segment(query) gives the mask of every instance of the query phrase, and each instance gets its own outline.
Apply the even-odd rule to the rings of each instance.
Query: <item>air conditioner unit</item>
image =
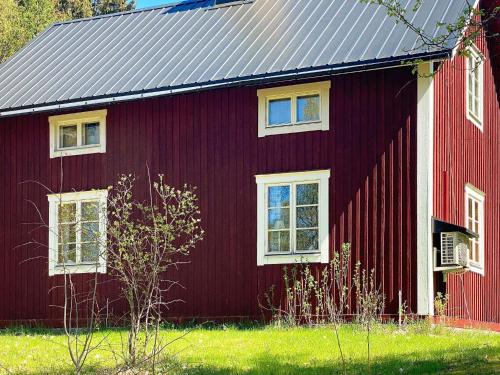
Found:
[[[469,240],[468,236],[462,233],[458,232],[441,232],[441,266],[457,266],[467,268],[469,267]]]

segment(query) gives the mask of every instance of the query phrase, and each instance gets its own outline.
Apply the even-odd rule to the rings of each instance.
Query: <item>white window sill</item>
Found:
[[[475,115],[471,114],[468,110],[467,115],[467,119],[482,132],[483,130],[483,128],[482,121],[478,119]]]
[[[79,264],[77,265],[69,265],[63,266],[58,265],[50,269],[49,270],[49,276],[67,274],[88,274],[99,273],[106,274],[106,264]]]
[[[263,129],[259,129],[259,137],[272,136],[272,135],[289,134],[306,132],[317,131],[328,131],[329,129],[328,125],[327,125],[320,121],[321,122],[299,123],[297,124],[266,127]]]
[[[321,263],[328,263],[328,256],[324,257],[321,253],[308,254],[306,253],[304,254],[293,254],[279,255],[281,254],[266,255],[258,260],[258,266],[268,265],[291,264]]]
[[[483,266],[477,264],[471,263],[469,266],[469,271],[475,273],[482,275],[480,276],[485,276],[484,267],[481,267]]]
[[[106,151],[105,147],[101,145],[97,145],[95,146],[87,146],[71,148],[63,149],[51,150],[50,158],[62,157],[71,156],[101,153],[105,153]]]

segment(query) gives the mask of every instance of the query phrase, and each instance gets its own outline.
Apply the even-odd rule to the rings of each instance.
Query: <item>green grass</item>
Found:
[[[341,363],[332,328],[312,328],[280,329],[271,327],[219,328],[194,328],[183,338],[168,347],[171,362],[163,368],[174,368],[169,373],[182,374],[342,374]],[[500,334],[470,331],[453,331],[442,328],[434,330],[411,328],[409,332],[402,333],[392,326],[383,326],[376,329],[372,336],[372,374],[500,374]],[[71,373],[71,367],[64,343],[66,337],[55,331],[9,330],[0,332],[0,373],[28,374]],[[348,373],[353,374],[367,374],[366,349],[366,334],[360,327],[348,325],[341,328],[343,349],[348,361]],[[111,373],[116,364],[109,347],[119,348],[121,339],[126,339],[126,331],[99,331],[94,340],[106,338],[106,344],[91,354],[87,364],[86,373]],[[186,332],[180,329],[165,329],[162,334],[165,338],[174,339]]]

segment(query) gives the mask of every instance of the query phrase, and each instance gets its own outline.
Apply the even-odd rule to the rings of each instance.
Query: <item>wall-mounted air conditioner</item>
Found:
[[[441,241],[440,258],[441,267],[458,267],[469,268],[469,239],[467,235],[459,232],[440,232]]]

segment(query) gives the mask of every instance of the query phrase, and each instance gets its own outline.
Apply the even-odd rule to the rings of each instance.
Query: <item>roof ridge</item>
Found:
[[[90,17],[81,18],[68,20],[60,22],[56,22],[51,25],[51,27],[68,24],[76,23],[81,22],[92,21],[100,19],[107,18],[115,17],[125,15],[138,13],[151,11],[159,9],[169,8],[173,8],[180,5],[186,5],[198,3],[206,1],[207,0],[182,0],[169,4],[162,4],[154,6],[142,8],[126,11],[106,14]]]

